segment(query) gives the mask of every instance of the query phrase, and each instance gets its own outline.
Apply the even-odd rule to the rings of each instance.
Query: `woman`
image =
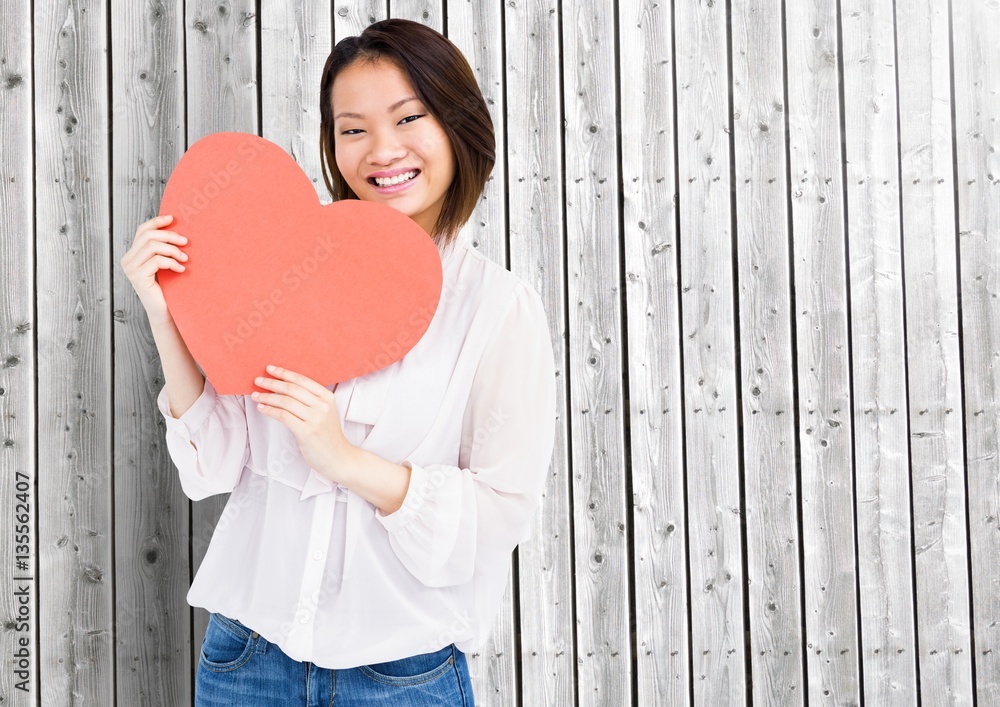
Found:
[[[353,704],[475,704],[464,653],[486,643],[505,589],[512,549],[528,536],[549,464],[554,440],[555,390],[553,351],[540,296],[526,283],[457,238],[479,199],[494,162],[494,129],[472,71],[458,49],[440,34],[418,23],[388,19],[338,43],[325,64],[321,86],[321,146],[326,184],[334,199],[356,198],[386,204],[410,216],[434,241],[442,258],[443,294],[426,333],[402,360],[366,376],[326,387],[294,371],[271,367],[251,396],[220,396],[200,372],[172,322],[154,275],[160,268],[185,269],[184,237],[167,229],[169,215],[142,223],[122,264],[148,314],[166,380],[156,402],[166,422],[166,441],[186,495],[195,501],[220,492],[231,494],[186,599],[211,612],[196,675],[196,705],[275,705]]]

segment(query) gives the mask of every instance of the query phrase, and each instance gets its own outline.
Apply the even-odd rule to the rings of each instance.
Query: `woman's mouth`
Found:
[[[380,179],[370,178],[367,180],[375,189],[378,194],[390,194],[402,191],[408,188],[420,175],[421,171],[416,169],[391,178]]]

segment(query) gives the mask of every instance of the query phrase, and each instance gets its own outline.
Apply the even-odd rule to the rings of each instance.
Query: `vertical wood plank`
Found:
[[[530,280],[534,279],[536,258],[523,250],[533,245],[535,241],[510,243],[511,262],[507,263],[506,252],[507,245],[506,166],[505,115],[507,111],[504,82],[503,9],[500,3],[476,4],[459,0],[452,0],[448,7],[448,39],[453,42],[468,60],[487,105],[494,125],[496,148],[496,160],[480,201],[463,230],[463,234],[474,246],[496,262],[509,268],[517,274]],[[455,106],[453,110],[457,113],[463,107]]]
[[[845,108],[846,191],[850,262],[850,285],[858,542],[864,699],[871,705],[915,705],[917,696],[909,467],[901,261],[893,9],[890,0],[841,0]]]
[[[958,242],[960,247],[962,323],[965,389],[965,430],[967,445],[968,501],[972,582],[976,691],[979,706],[1000,704],[1000,519],[1000,365],[1000,218],[1000,42],[1000,5],[960,1],[951,3],[953,32],[955,117],[958,211]]]
[[[35,73],[37,238],[38,396],[38,500],[39,576],[45,578],[39,606],[41,704],[51,704],[80,699],[106,705],[115,701],[113,657],[116,646],[139,658],[142,670],[162,677],[165,664],[148,659],[144,638],[129,630],[113,635],[113,592],[111,456],[112,410],[110,255],[109,251],[108,168],[107,15],[103,5],[71,1],[34,5]]]
[[[789,157],[795,288],[796,350],[797,356],[803,559],[805,604],[808,704],[860,705],[861,699],[858,602],[856,569],[851,404],[843,169],[840,138],[839,51],[836,2],[829,0],[815,3],[786,3]]]
[[[729,83],[726,4],[681,2],[674,5],[677,106],[677,146],[680,229],[682,346],[686,458],[688,474],[688,524],[690,575],[692,682],[694,705],[744,705],[747,699],[741,521],[734,314],[732,215],[730,196]]]
[[[635,596],[638,704],[689,704],[691,695],[688,607],[685,488],[683,448],[678,267],[677,259],[674,97],[673,23],[669,4],[638,0],[619,2],[622,171],[627,308],[629,387],[634,533]]]
[[[948,16],[946,4],[929,0],[899,0],[896,6],[902,209],[910,442],[916,577],[918,655],[921,701],[927,704],[972,704],[972,656],[970,640],[963,431],[961,417],[962,399],[958,333],[956,254]]]
[[[786,195],[787,184],[781,10],[780,0],[732,0],[733,109],[737,248],[739,267],[739,316],[746,530],[753,701],[762,704],[804,704],[805,697],[802,648],[796,447],[791,330],[791,306]]]
[[[506,95],[514,98],[506,103],[506,156],[510,175],[507,181],[510,245],[514,268],[528,276],[542,298],[554,338],[558,401],[566,401],[564,286],[562,138],[559,65],[559,20],[556,0],[504,4]],[[535,521],[532,538],[518,547],[520,630],[521,703],[525,705],[575,704],[572,580],[568,448],[565,406],[560,403],[551,471]],[[493,185],[502,179],[502,172],[495,169]]]
[[[186,0],[185,21],[187,82],[187,106],[188,146],[206,135],[220,131],[233,131],[258,134],[257,44],[256,39],[258,21],[253,0],[233,0],[225,5],[208,0]],[[215,527],[228,499],[228,493],[207,498],[192,506],[192,569],[196,575]],[[196,606],[193,610],[194,624],[194,647],[193,656],[196,662],[208,623],[208,611]]]
[[[119,264],[131,245],[138,225],[157,215],[164,185],[185,147],[182,35],[183,9],[178,1],[152,6],[120,1],[111,4],[112,164],[110,172],[114,298],[115,466],[115,565],[118,704],[168,703],[189,704],[192,698],[190,616],[185,597],[189,588],[189,505],[182,491],[164,441],[165,424],[154,402],[164,382],[145,311]]]
[[[334,25],[334,42],[338,42],[345,37],[358,35],[369,25],[387,17],[387,0],[335,0]]]
[[[561,36],[564,70],[567,260],[570,370],[574,529],[576,593],[578,694],[581,705],[624,705],[633,702],[629,588],[631,582],[625,497],[626,467],[623,431],[621,289],[619,242],[619,192],[616,96],[616,61],[613,33],[613,5],[595,0],[567,0],[563,5]]]
[[[389,0],[389,17],[406,19],[421,23],[433,28],[439,32],[445,33],[445,17],[444,0]]]
[[[8,515],[0,557],[3,575],[0,585],[0,611],[8,619],[2,639],[3,673],[0,677],[0,703],[17,707],[39,703],[38,686],[39,670],[41,642],[38,617],[39,597],[37,589],[39,550],[34,522],[46,512],[36,496],[36,437],[35,356],[36,323],[34,307],[37,295],[33,240],[36,223],[32,207],[34,198],[33,106],[32,25],[31,3],[24,0],[0,4],[0,98],[0,155],[0,284],[0,478],[0,505]],[[105,637],[97,641],[105,648],[103,668],[106,687],[110,684],[110,641]],[[53,676],[65,684],[66,672]]]
[[[288,4],[264,2],[261,6],[261,59],[262,136],[280,146],[291,155],[311,180],[321,202],[327,203],[331,200],[322,177],[319,142],[320,120],[319,85],[324,65],[332,44],[332,29],[330,8],[322,3],[302,3]]]
[[[504,123],[505,105],[503,79],[503,6],[498,3],[472,3],[453,0],[447,7],[447,35],[468,60],[489,109],[494,126],[497,160],[479,203],[462,231],[462,236],[493,261],[532,282],[540,293],[543,289],[539,267],[542,258],[535,248],[537,240],[510,243],[511,263],[507,262],[507,226],[505,196],[506,151]],[[508,705],[517,693],[518,653],[520,648],[515,638],[514,596],[516,592],[516,577],[512,565],[496,622],[486,644],[467,656],[478,705]],[[462,106],[455,106],[454,111],[462,111]],[[428,22],[421,11],[421,21]],[[445,121],[450,116],[439,116]],[[437,5],[433,9],[436,17]]]

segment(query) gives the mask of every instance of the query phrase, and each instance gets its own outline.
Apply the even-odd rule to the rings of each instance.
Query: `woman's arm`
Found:
[[[192,405],[203,392],[205,379],[199,370],[194,359],[172,319],[168,316],[161,319],[149,320],[155,344],[158,350],[164,375],[170,414],[177,418],[181,417]]]
[[[427,586],[445,586],[469,581],[477,565],[508,561],[515,546],[529,537],[533,516],[542,494],[550,463],[555,437],[556,387],[553,348],[541,298],[523,282],[516,287],[514,299],[477,369],[463,422],[459,467],[445,464],[417,465],[406,459],[402,465],[410,468],[409,483],[400,508],[389,515],[378,509],[375,514],[387,531],[392,549],[409,571]]]
[[[215,494],[231,492],[239,481],[249,456],[249,441],[243,396],[220,396],[198,369],[194,359],[172,320],[160,319],[150,322],[164,373],[165,384],[157,399],[157,405],[166,423],[165,441],[170,455],[178,471],[182,489],[189,498],[196,501]]]

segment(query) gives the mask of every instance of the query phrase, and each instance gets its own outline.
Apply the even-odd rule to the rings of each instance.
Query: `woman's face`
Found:
[[[332,87],[336,163],[346,182],[360,199],[383,203],[409,216],[430,235],[455,174],[455,163],[451,145],[441,125],[417,97],[405,73],[391,61],[381,60],[374,64],[364,61],[356,61],[339,72]],[[393,185],[396,175],[414,176]]]

